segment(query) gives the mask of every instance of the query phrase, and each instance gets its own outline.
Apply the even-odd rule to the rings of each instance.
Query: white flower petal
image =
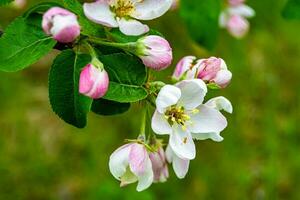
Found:
[[[220,133],[217,133],[214,132],[210,133],[206,133],[192,134],[193,138],[199,140],[203,140],[210,139],[216,142],[221,142],[225,139],[221,136],[220,137]]]
[[[182,159],[178,157],[175,154],[173,161],[173,168],[175,173],[179,179],[183,179],[186,175],[188,171],[189,167],[190,160],[186,159]]]
[[[163,113],[164,113],[166,108],[168,108],[168,107],[176,104],[180,98],[181,97],[181,93],[180,89],[174,86],[170,85],[165,85],[160,91],[158,95],[156,100],[156,104],[158,112]]]
[[[171,147],[169,146],[171,145],[168,145],[165,152],[166,158],[169,163],[172,163],[173,159],[174,152],[173,151]]]
[[[151,126],[153,130],[156,134],[163,135],[170,134],[172,133],[172,129],[167,120],[164,116],[165,115],[160,113],[156,110],[152,118]]]
[[[183,159],[187,159],[191,160],[195,158],[196,154],[195,144],[194,143],[190,132],[186,131],[184,131],[183,132],[182,127],[177,126],[179,127],[173,127],[173,132],[170,136],[169,143],[174,153],[179,157]]]
[[[178,83],[176,85],[181,91],[181,97],[178,102],[178,104],[183,106],[186,110],[192,110],[202,104],[202,103],[207,92],[207,88],[205,83],[202,80],[198,79],[193,79],[189,80],[185,80]]]
[[[136,20],[130,19],[126,19],[122,18],[118,20],[119,27],[120,31],[126,35],[134,36],[138,36],[147,33],[149,31],[149,27]]]
[[[209,107],[205,105],[202,105],[198,107],[199,112],[197,114],[193,114],[189,117],[191,117],[191,120],[192,124],[187,128],[193,133],[205,133],[216,132],[220,132],[225,129],[227,125],[227,121],[220,111],[217,110]]]
[[[189,165],[189,160],[187,159],[182,159],[177,156],[174,152],[170,146],[169,144],[166,149],[166,155],[167,161],[173,165],[173,169],[178,178],[182,179],[183,178],[184,178],[188,171]]]
[[[121,178],[125,173],[128,166],[128,161],[130,149],[132,144],[127,144],[117,149],[110,157],[109,163],[109,167],[110,171],[115,178],[119,180],[121,179]]]
[[[226,98],[221,96],[222,97],[219,97],[213,98],[206,102],[205,105],[211,108],[219,110],[219,111],[224,110],[229,113],[232,113],[233,112],[233,108],[231,102],[227,99]]]
[[[115,15],[112,11],[111,13],[110,6],[104,1],[96,1],[98,2],[90,3],[84,3],[83,7],[85,16],[92,21],[96,23],[101,24],[108,27],[118,27],[118,24],[116,20],[115,19]]]
[[[144,20],[151,20],[159,17],[166,13],[171,7],[173,2],[173,0],[144,0],[139,3],[136,3],[135,6],[135,12],[131,14],[131,16],[137,19]]]
[[[153,182],[154,174],[153,174],[151,161],[149,157],[147,157],[145,163],[145,173],[143,175],[139,176],[138,177],[138,184],[136,190],[139,192],[144,190],[151,186],[152,182]]]
[[[250,7],[246,5],[243,4],[239,6],[235,6],[228,9],[228,11],[230,14],[231,15],[239,15],[241,16],[250,18],[255,16],[255,11]]]

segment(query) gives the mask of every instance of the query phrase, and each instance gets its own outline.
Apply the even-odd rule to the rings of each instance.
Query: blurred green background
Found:
[[[280,14],[286,0],[249,0],[248,4],[256,10],[257,16],[251,20],[251,31],[244,40],[235,40],[222,29],[217,46],[214,51],[208,52],[198,46],[189,38],[177,13],[171,12],[150,24],[163,33],[173,46],[175,57],[173,67],[156,76],[168,80],[176,62],[183,56],[191,54],[199,57],[218,56],[224,58],[234,75],[231,85],[225,90],[212,92],[209,96],[223,95],[232,101],[234,108],[233,115],[226,115],[230,124],[223,134],[225,140],[221,143],[206,141],[197,142],[197,158],[191,162],[189,173],[184,180],[177,179],[170,166],[170,179],[165,184],[153,184],[151,188],[141,193],[135,191],[135,184],[119,189],[119,182],[112,177],[108,168],[108,160],[111,153],[123,143],[124,139],[136,137],[139,129],[140,107],[136,105],[126,114],[114,117],[100,117],[90,113],[88,127],[83,130],[76,129],[64,123],[52,112],[48,101],[47,86],[47,73],[52,60],[57,51],[52,53],[30,68],[17,73],[0,73],[0,200],[50,200],[54,199],[65,200],[124,199],[133,200],[170,199],[175,200],[184,199],[300,199],[300,103],[300,23],[296,21],[285,21]],[[24,11],[7,7],[0,9],[0,27],[4,28],[14,18]],[[39,1],[32,1],[28,4],[36,3]],[[200,31],[206,27],[198,27]]]

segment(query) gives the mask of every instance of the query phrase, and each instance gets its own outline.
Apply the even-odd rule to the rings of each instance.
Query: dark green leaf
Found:
[[[220,0],[203,0],[199,1],[193,0],[182,0],[180,3],[180,14],[183,19],[192,38],[201,45],[211,50],[215,45],[217,41],[218,33],[218,20],[220,12],[221,4]]]
[[[49,52],[55,45],[57,42],[50,37],[45,35],[45,34],[41,28],[41,15],[37,14],[32,14],[26,18],[20,17],[16,19],[5,29],[5,33],[3,35],[0,39],[0,70],[8,72],[12,72],[17,71],[29,66],[34,63]]]
[[[109,75],[110,81],[109,89],[107,93],[104,98],[105,99],[119,102],[124,103],[136,102],[144,99],[148,96],[147,91],[143,87],[146,81],[146,69],[142,62],[138,58],[134,56],[121,53],[114,54],[101,56],[100,55],[100,59],[103,63]]]
[[[6,5],[12,2],[14,0],[0,0],[0,6]]]
[[[81,26],[81,34],[89,36],[92,36],[105,37],[105,33],[103,27],[100,25],[94,23],[87,19],[84,14],[82,5],[76,0],[63,0],[63,5],[64,3],[65,8],[76,14],[78,17],[79,22]]]
[[[94,100],[92,106],[91,110],[95,113],[101,115],[107,116],[121,114],[129,110],[130,106],[130,103],[120,103],[103,99],[98,99],[100,100]]]
[[[81,69],[88,63],[89,63],[91,59],[89,55],[77,54],[70,50],[66,50],[61,53],[54,61],[49,74],[49,96],[51,105],[54,112],[61,118],[66,122],[79,128],[85,127],[87,122],[87,115],[90,110],[91,106],[93,100],[83,95],[79,94],[79,78]]]
[[[282,12],[283,17],[287,19],[300,19],[300,0],[289,0],[286,4]]]

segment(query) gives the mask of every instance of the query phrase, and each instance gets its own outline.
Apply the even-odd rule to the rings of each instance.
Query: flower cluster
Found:
[[[255,15],[255,11],[250,7],[244,4],[244,0],[228,0],[228,6],[224,9],[220,15],[219,20],[219,24],[221,28],[226,28],[228,31],[233,37],[240,38],[244,37],[248,32],[250,26],[248,21],[247,18],[251,18]]]
[[[229,100],[224,97],[217,97],[204,101],[209,89],[222,89],[228,86],[233,75],[228,69],[224,59],[213,57],[205,59],[198,59],[194,56],[186,56],[179,61],[172,76],[173,85],[157,81],[153,82],[149,79],[142,87],[146,90],[148,95],[142,102],[145,106],[146,113],[142,119],[141,128],[138,139],[128,140],[128,143],[117,149],[111,156],[109,162],[109,168],[113,176],[120,181],[122,186],[137,182],[137,191],[145,190],[154,182],[164,182],[169,178],[168,163],[172,164],[174,171],[178,178],[184,178],[188,171],[190,161],[196,158],[196,151],[195,140],[203,140],[210,139],[219,143],[224,139],[220,134],[227,126],[227,121],[221,111],[232,113],[233,108]],[[141,60],[146,67],[158,71],[165,69],[171,65],[173,58],[172,48],[167,40],[157,35],[146,35],[150,28],[137,20],[149,20],[160,17],[179,1],[169,0],[99,0],[92,3],[84,3],[83,12],[88,19],[104,27],[107,33],[113,28],[118,28],[123,37],[134,36],[140,36],[134,41],[118,43],[109,37],[103,38],[92,36],[81,36],[82,29],[75,14],[65,9],[58,7],[51,8],[43,16],[42,27],[45,33],[51,36],[60,43],[87,53],[91,56],[90,62],[81,68],[79,78],[75,78],[79,93],[93,99],[104,98],[110,88],[111,69],[106,71],[106,66],[102,63],[96,50],[97,45],[109,46],[134,55]],[[235,17],[243,18],[251,15],[252,10],[243,4],[243,1],[231,0],[229,8],[221,15],[221,20],[235,36],[240,36],[245,33],[244,29],[235,24]],[[169,138],[167,145],[161,140],[155,137],[168,134]],[[154,112],[151,119],[146,119],[152,106]],[[149,77],[149,70],[145,70],[145,77]],[[145,127],[152,127],[152,132]],[[135,77],[140,74],[131,74]]]
[[[212,58],[196,60],[194,56],[186,56],[178,64],[175,70],[173,77],[177,82],[173,86],[168,84],[163,86],[158,93],[155,101],[156,109],[152,118],[151,125],[153,132],[159,135],[169,135],[169,141],[165,151],[163,149],[160,141],[155,140],[147,141],[143,140],[128,144],[120,148],[113,153],[110,159],[110,171],[117,179],[121,181],[121,186],[138,181],[137,191],[140,191],[149,187],[152,182],[164,182],[169,177],[167,162],[172,164],[174,171],[178,178],[184,178],[188,171],[190,160],[195,159],[196,151],[194,140],[203,140],[210,139],[217,142],[221,142],[224,138],[219,134],[227,127],[227,120],[221,112],[223,110],[231,114],[233,110],[231,102],[224,97],[216,97],[203,103],[208,90],[207,85],[214,83],[222,87],[227,86],[231,78],[231,74],[228,70],[225,63],[222,59],[213,57]],[[158,148],[151,144],[159,144]]]

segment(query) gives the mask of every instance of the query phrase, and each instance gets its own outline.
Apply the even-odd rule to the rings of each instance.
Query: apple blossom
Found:
[[[108,89],[109,83],[109,78],[107,72],[104,70],[103,65],[100,67],[94,64],[89,64],[85,66],[81,72],[80,76],[79,85],[79,92],[84,95],[94,99],[98,99],[104,96],[106,93]]]
[[[186,56],[180,60],[176,66],[175,70],[173,74],[172,79],[177,81],[187,79],[191,79],[196,78],[196,73],[199,66],[199,62],[196,58],[195,56]]]
[[[222,115],[220,111],[212,107],[210,107],[202,103],[207,92],[206,84],[201,79],[193,79],[191,80],[185,80],[180,82],[175,85],[167,85],[162,88],[159,93],[156,100],[156,110],[153,116],[151,125],[154,132],[160,135],[170,135],[169,144],[176,155],[181,159],[190,160],[194,159],[196,154],[195,145],[193,141],[193,137],[198,137],[198,135],[210,133],[219,133],[227,127],[227,119]]]
[[[242,3],[243,2],[239,3],[237,1],[232,4],[233,3],[228,4],[231,5],[223,11],[220,15],[219,20],[219,24],[221,28],[226,28],[232,36],[236,37],[237,38],[241,38],[245,36],[249,30],[249,23],[247,19],[252,17],[255,16],[255,11],[250,7]]]
[[[137,42],[137,51],[135,54],[142,59],[143,62],[146,66],[151,68],[155,70],[162,70],[166,68],[171,64],[173,57],[172,49],[170,46],[169,42],[163,38],[159,36],[154,35],[150,35],[139,39]]]
[[[136,36],[141,35],[149,31],[149,26],[145,25],[137,20],[151,20],[157,18],[161,16],[169,10],[172,4],[173,0],[99,0],[92,3],[85,3],[83,6],[86,17],[95,22],[104,26],[114,28],[119,27],[120,31],[126,35],[132,35]]]
[[[232,77],[232,73],[227,69],[227,66],[223,59],[214,57],[209,57],[211,58],[200,60],[197,72],[197,78],[201,79],[206,82],[211,83],[213,83],[222,88],[226,87],[229,84]]]
[[[150,159],[152,163],[152,167],[154,175],[154,182],[165,182],[169,176],[169,174],[166,159],[165,153],[162,147],[161,147],[155,152],[151,152],[149,155]]]
[[[147,189],[151,185],[153,181],[153,177],[152,164],[147,151],[144,145],[136,143],[129,143],[119,148],[110,156],[109,165],[109,169],[112,174],[116,179],[121,181],[120,186],[124,186],[138,181],[137,191],[141,191]]]
[[[43,15],[42,27],[46,34],[54,36],[52,37],[59,42],[64,43],[69,43],[74,41],[80,34],[80,28],[79,24],[77,20],[77,16],[69,11],[59,7],[54,7],[50,9]]]
[[[177,156],[174,152],[170,146],[171,145],[168,145],[166,151],[166,157],[168,162],[173,164],[172,165],[172,166],[175,173],[178,178],[183,179],[186,175],[188,171],[189,167],[190,160],[188,159],[183,159]]]

